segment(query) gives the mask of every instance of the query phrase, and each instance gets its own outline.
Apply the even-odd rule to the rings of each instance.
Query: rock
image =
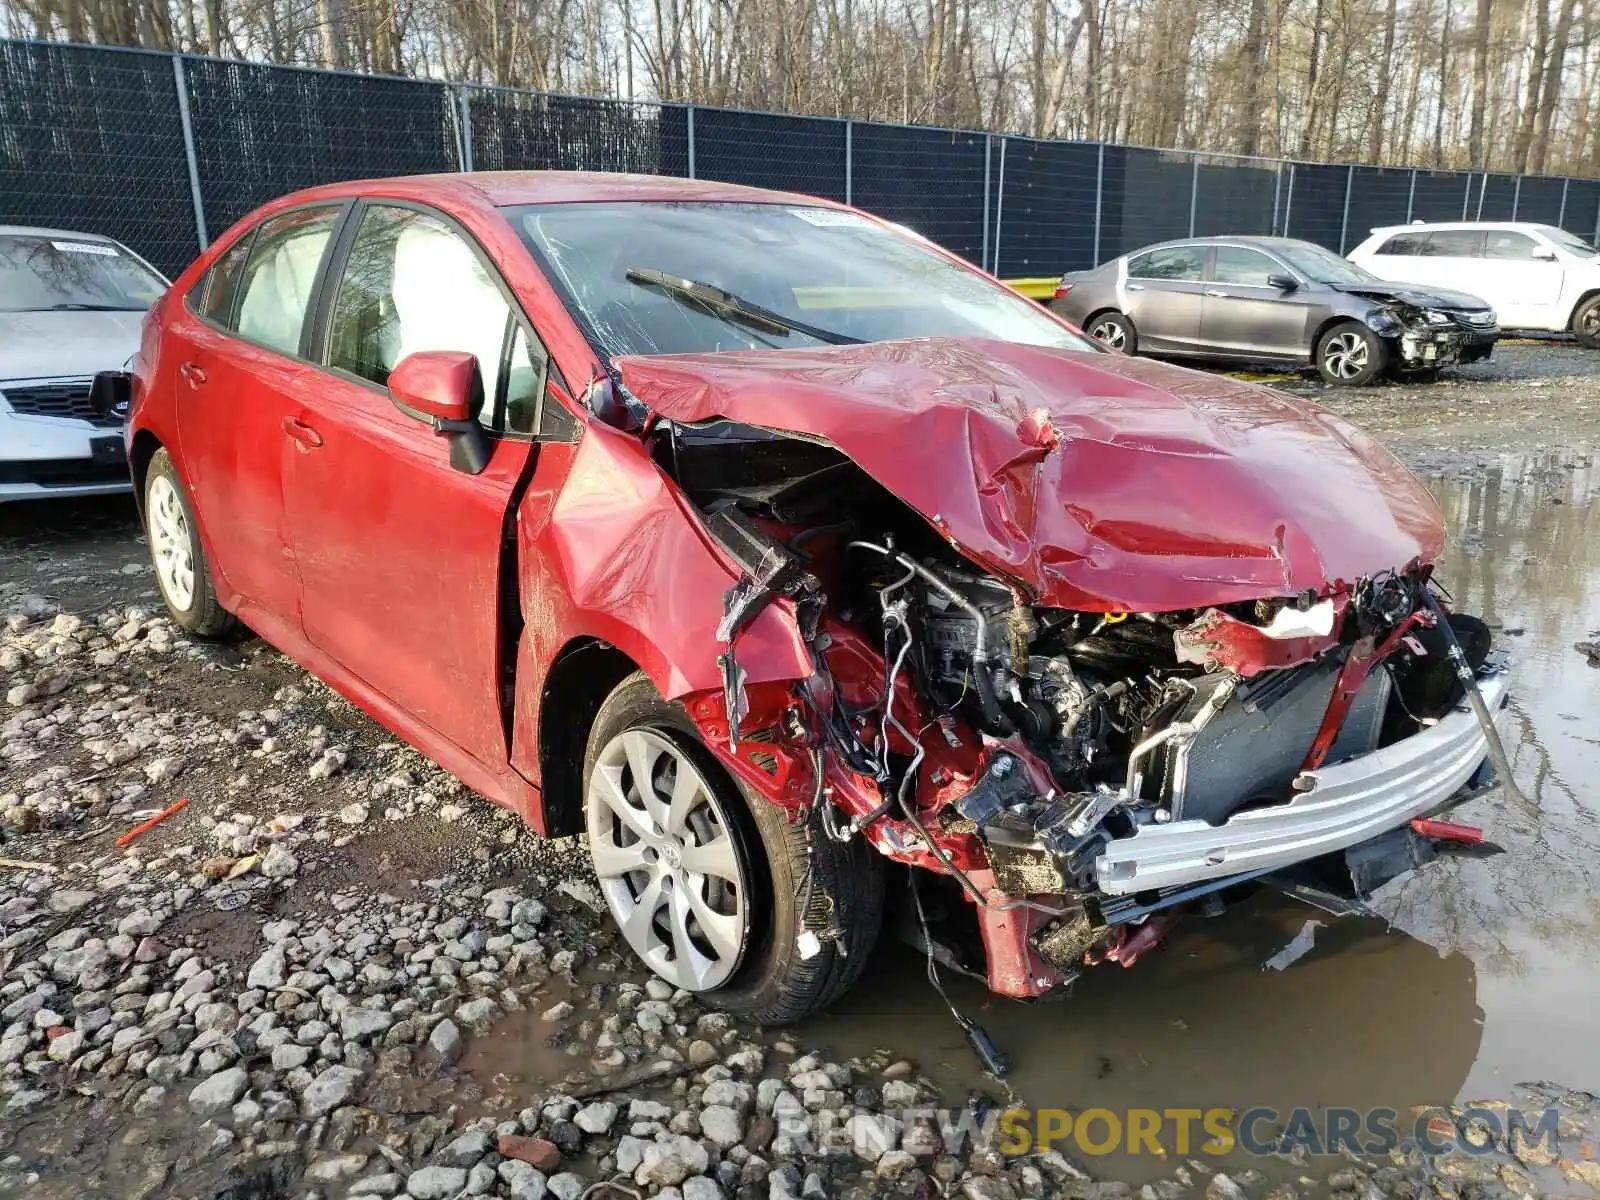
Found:
[[[294,876],[299,870],[299,860],[281,844],[274,843],[261,859],[259,867],[261,874],[270,878],[286,878]]]
[[[442,1200],[453,1196],[464,1188],[467,1178],[467,1170],[456,1167],[430,1166],[410,1173],[406,1181],[406,1191],[417,1200]]]
[[[845,1121],[843,1127],[845,1135],[859,1157],[876,1162],[885,1153],[896,1146],[898,1122],[890,1116],[858,1113]]]
[[[450,824],[460,819],[467,811],[465,807],[453,804],[444,804],[438,811],[438,818],[442,823]]]
[[[368,819],[369,811],[366,805],[358,803],[353,803],[342,808],[338,811],[337,817],[340,822],[347,825],[358,825],[363,823]]]
[[[508,1187],[511,1200],[542,1200],[547,1192],[546,1175],[527,1162],[516,1159],[508,1159],[498,1165],[499,1179]]]
[[[337,1183],[359,1174],[365,1167],[369,1156],[363,1152],[328,1156],[313,1162],[306,1170],[305,1177],[309,1181],[319,1183]]]
[[[342,770],[348,759],[346,752],[337,748],[328,748],[310,768],[308,772],[309,777],[314,780],[325,780]]]
[[[233,1067],[217,1073],[200,1083],[190,1092],[188,1103],[190,1110],[202,1116],[213,1116],[232,1107],[248,1088],[248,1073],[241,1067]]]
[[[458,1007],[455,1014],[457,1020],[475,1032],[483,1032],[489,1028],[500,1014],[501,1010],[500,1006],[492,997],[479,997],[463,1004]]]
[[[617,1169],[621,1174],[632,1175],[642,1160],[645,1148],[648,1143],[643,1139],[632,1135],[624,1135],[619,1141],[615,1154]]]
[[[271,1054],[271,1060],[274,1071],[286,1072],[304,1066],[310,1059],[312,1052],[311,1048],[292,1043],[286,1043],[274,1047]]]
[[[347,1197],[367,1196],[389,1197],[400,1191],[404,1181],[398,1173],[388,1172],[361,1180],[351,1186],[345,1193]]]
[[[724,1200],[724,1193],[721,1187],[711,1178],[701,1175],[686,1179],[682,1185],[683,1200]]]
[[[899,1149],[890,1149],[879,1158],[876,1165],[876,1172],[880,1179],[897,1180],[901,1175],[917,1166],[916,1156],[907,1151]]]
[[[642,1158],[634,1174],[636,1182],[662,1187],[675,1186],[690,1176],[703,1173],[709,1164],[709,1157],[705,1147],[698,1142],[684,1135],[677,1135],[660,1142],[650,1142],[645,1145]]]
[[[353,1093],[356,1083],[361,1077],[361,1071],[348,1066],[336,1065],[325,1069],[306,1087],[302,1095],[301,1112],[304,1119],[311,1120],[324,1115],[347,1102]]]
[[[394,1023],[394,1017],[390,1012],[376,1009],[352,1007],[346,1010],[341,1018],[340,1025],[340,1036],[347,1041],[362,1042],[373,1038],[387,1031]]]
[[[541,1013],[541,1020],[548,1022],[555,1022],[564,1020],[571,1016],[575,1007],[569,1002],[561,1001]]]
[[[503,1134],[498,1139],[497,1150],[505,1158],[520,1161],[528,1164],[542,1172],[550,1172],[560,1165],[562,1158],[561,1150],[553,1143],[543,1138]]]
[[[450,1165],[466,1168],[475,1164],[489,1152],[492,1140],[488,1133],[480,1130],[474,1130],[462,1134],[449,1143],[440,1154],[441,1160]]]
[[[742,1142],[744,1135],[743,1123],[739,1112],[726,1105],[714,1104],[703,1109],[699,1117],[702,1135],[720,1149],[726,1150]]]
[[[264,952],[252,965],[247,976],[247,986],[252,988],[275,989],[283,986],[286,978],[286,958],[282,948],[274,945]]]
[[[547,1184],[549,1195],[559,1200],[580,1200],[587,1187],[586,1181],[578,1175],[568,1172],[551,1177]]]
[[[48,907],[53,914],[62,915],[76,911],[96,899],[96,893],[83,890],[66,889],[53,892],[48,899]]]
[[[453,1020],[446,1018],[436,1023],[429,1035],[426,1046],[427,1055],[439,1064],[450,1065],[458,1061],[464,1051],[464,1040],[460,1030]]]
[[[1207,1200],[1248,1200],[1247,1194],[1242,1187],[1227,1174],[1219,1172],[1211,1178],[1207,1184],[1205,1194]]]
[[[118,922],[116,929],[116,933],[133,937],[141,937],[154,934],[163,922],[147,908],[139,907]]]
[[[465,1195],[486,1195],[494,1188],[496,1181],[496,1174],[495,1169],[483,1163],[479,1163],[469,1169],[467,1182],[465,1190]]]
[[[575,1124],[586,1133],[597,1135],[608,1132],[618,1116],[618,1107],[615,1103],[604,1101],[589,1104],[579,1111],[573,1119]]]
[[[962,1183],[959,1194],[965,1200],[1016,1200],[1016,1191],[1003,1177],[979,1175],[965,1179]]]
[[[69,1062],[76,1057],[81,1050],[85,1040],[85,1034],[74,1030],[60,1034],[51,1041],[48,1048],[48,1057],[54,1062]]]

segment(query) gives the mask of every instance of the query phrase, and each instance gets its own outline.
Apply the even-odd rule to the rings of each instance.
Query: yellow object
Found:
[[[1006,285],[1030,299],[1048,301],[1053,298],[1061,277],[1059,275],[1048,277],[1033,277],[1003,280]]]

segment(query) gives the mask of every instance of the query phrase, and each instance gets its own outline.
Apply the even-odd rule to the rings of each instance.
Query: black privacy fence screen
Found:
[[[1205,234],[1276,234],[1304,238],[1343,254],[1378,226],[1416,221],[1513,219],[1558,225],[1588,240],[1600,236],[1600,180],[1300,162],[669,104],[596,99],[114,48],[0,39],[0,222],[113,235],[172,275],[250,209],[283,193],[322,182],[389,175],[476,170],[547,169],[635,172],[734,182],[845,201],[904,225],[1004,278],[1041,278],[1091,266],[1156,240]]]

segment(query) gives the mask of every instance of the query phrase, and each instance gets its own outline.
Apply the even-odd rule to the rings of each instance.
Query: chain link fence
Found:
[[[0,223],[60,227],[115,236],[173,275],[228,226],[264,201],[304,186],[353,178],[466,170],[547,169],[636,172],[715,180],[791,191],[848,202],[904,225],[1004,278],[1045,278],[1088,267],[1157,240],[1218,233],[1279,234],[1308,239],[1343,254],[1378,226],[1419,220],[1516,219],[1559,225],[1586,239],[1600,239],[1600,180],[1312,163],[1175,151],[682,105],[593,99],[114,48],[0,39]]]

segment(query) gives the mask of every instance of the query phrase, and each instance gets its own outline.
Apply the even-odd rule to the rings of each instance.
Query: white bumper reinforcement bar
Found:
[[[1241,873],[1275,869],[1344,849],[1401,826],[1445,802],[1467,782],[1487,755],[1487,740],[1465,700],[1453,712],[1417,734],[1358,758],[1302,773],[1298,784],[1309,786],[1283,805],[1242,811],[1216,827],[1195,820],[1145,825],[1134,835],[1112,841],[1094,863],[1100,889],[1108,894],[1122,895],[1189,884]],[[1503,668],[1478,680],[1484,700],[1501,728],[1510,675]]]

